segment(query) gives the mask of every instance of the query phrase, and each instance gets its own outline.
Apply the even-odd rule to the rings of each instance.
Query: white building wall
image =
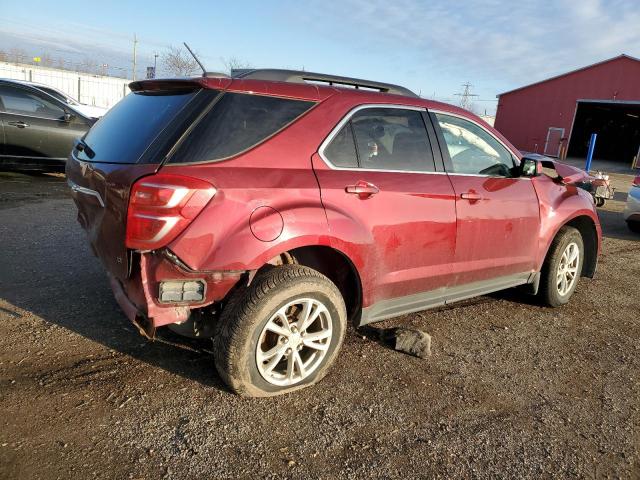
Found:
[[[96,75],[40,66],[0,62],[0,78],[23,80],[45,84],[58,89],[77,99],[80,103],[102,107],[110,108],[129,92],[128,84],[132,80],[108,76]]]

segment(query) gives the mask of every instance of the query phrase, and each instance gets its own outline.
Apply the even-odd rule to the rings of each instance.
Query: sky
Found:
[[[44,55],[109,64],[110,73],[131,75],[134,32],[138,39],[138,75],[171,45],[180,45],[184,40],[197,52],[209,72],[225,70],[223,59],[233,57],[254,67],[289,68],[363,78],[403,85],[424,96],[452,103],[459,103],[463,83],[470,82],[475,95],[474,111],[491,113],[495,111],[496,94],[624,53],[640,58],[640,0],[459,0],[386,0],[226,1],[102,1],[46,1],[12,2],[0,0],[0,50],[20,49],[29,55]]]

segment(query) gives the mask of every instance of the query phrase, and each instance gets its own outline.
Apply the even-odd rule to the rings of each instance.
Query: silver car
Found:
[[[636,176],[628,194],[626,206],[624,212],[624,218],[630,229],[634,232],[640,233],[640,175]]]

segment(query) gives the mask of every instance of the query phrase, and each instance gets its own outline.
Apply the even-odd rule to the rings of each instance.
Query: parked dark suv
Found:
[[[591,277],[595,272],[602,231],[589,193],[543,172],[539,159],[523,158],[498,132],[464,109],[419,98],[402,87],[341,77],[281,70],[256,70],[231,79],[223,76],[184,80],[151,80],[131,83],[132,92],[101,119],[73,149],[66,171],[78,209],[78,219],[109,275],[114,294],[126,314],[148,338],[164,325],[188,336],[214,337],[217,371],[235,392],[250,396],[274,395],[312,384],[325,375],[340,349],[349,319],[360,325],[519,285],[539,297],[545,305],[558,306],[568,302],[581,276]]]
[[[69,105],[34,85],[24,82],[5,79],[0,79],[0,168],[26,170],[63,171],[75,140],[85,134],[90,127],[95,123],[95,119],[87,117]]]

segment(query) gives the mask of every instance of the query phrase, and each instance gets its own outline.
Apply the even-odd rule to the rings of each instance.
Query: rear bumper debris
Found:
[[[243,271],[188,271],[185,266],[174,263],[167,256],[152,252],[147,252],[134,257],[131,274],[127,279],[121,280],[109,274],[110,283],[116,300],[127,317],[133,322],[143,335],[149,338],[153,338],[157,327],[175,323],[182,323],[188,320],[192,310],[205,307],[223,299],[231,289],[241,278]],[[203,281],[206,285],[204,299],[198,302],[159,303],[159,287],[161,282],[169,280],[196,280]]]

